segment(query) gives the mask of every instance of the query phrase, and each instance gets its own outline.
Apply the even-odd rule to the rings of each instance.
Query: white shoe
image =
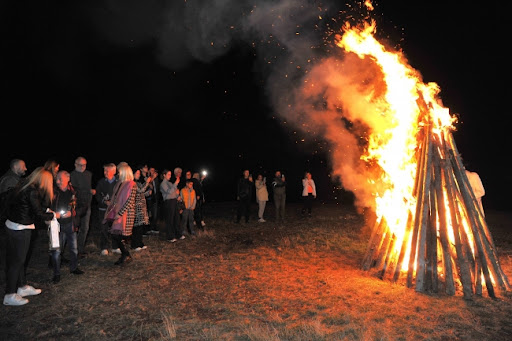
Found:
[[[132,250],[135,252],[138,252],[142,250],[142,248],[140,247],[138,247]]]
[[[186,238],[185,235],[183,235],[178,239],[182,240]]]
[[[257,221],[261,222],[265,222],[267,221],[262,218],[261,218]]]
[[[144,246],[140,248],[143,250],[147,249],[147,247],[145,244]]]
[[[43,291],[40,289],[36,289],[33,287],[29,285],[26,285],[23,287],[18,288],[17,293],[18,295],[22,297],[29,296],[37,295],[41,293]]]
[[[206,226],[206,223],[203,221],[201,221],[201,225],[202,227]]]
[[[121,250],[119,249],[121,248],[116,248],[118,249],[113,249],[112,252],[118,254],[122,254]]]
[[[4,297],[3,303],[4,305],[17,306],[23,305],[28,303],[30,301],[27,299],[22,297],[16,293],[12,294],[6,294]]]
[[[103,249],[101,252],[101,255],[105,256],[109,254],[108,250],[107,249]]]

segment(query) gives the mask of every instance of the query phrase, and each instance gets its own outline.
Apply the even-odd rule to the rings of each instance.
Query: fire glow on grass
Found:
[[[420,74],[408,64],[400,52],[386,50],[374,37],[376,25],[373,21],[360,28],[345,25],[343,35],[338,37],[337,45],[350,53],[355,53],[359,58],[372,60],[382,72],[386,89],[376,106],[390,127],[370,134],[364,160],[376,162],[383,171],[379,180],[384,184],[384,190],[375,196],[375,208],[377,220],[362,268],[377,267],[382,279],[390,269],[395,281],[407,273],[407,285],[412,286],[414,280],[417,291],[437,291],[442,284],[448,294],[454,294],[457,287],[462,287],[465,297],[481,293],[483,285],[493,298],[496,283],[505,291],[509,289],[509,284],[498,263],[493,242],[487,227],[483,213],[478,208],[451,134],[456,120],[442,104],[438,96],[440,89],[436,83],[423,84]]]

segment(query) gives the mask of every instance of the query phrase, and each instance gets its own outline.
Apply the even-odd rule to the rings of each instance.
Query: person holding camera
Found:
[[[69,268],[71,274],[79,275],[84,273],[78,266],[78,253],[77,242],[76,217],[80,216],[77,212],[76,201],[76,194],[74,189],[70,183],[70,173],[64,170],[60,170],[56,175],[55,181],[56,187],[54,190],[54,198],[51,204],[51,209],[55,212],[55,216],[60,225],[59,240],[59,248],[51,250],[51,256],[53,271],[53,284],[60,282],[61,272],[61,255],[64,251],[66,244],[70,253]]]
[[[302,180],[303,189],[302,193],[303,203],[302,213],[303,217],[307,211],[308,217],[312,217],[311,216],[313,200],[316,198],[316,188],[315,183],[310,172],[305,172],[305,176]]]
[[[281,171],[277,170],[273,179],[272,184],[273,192],[273,196],[276,214],[276,222],[284,223],[285,215],[286,193],[286,180],[284,174],[281,174]]]
[[[261,222],[266,222],[266,221],[263,216],[264,216],[265,207],[268,200],[268,192],[266,184],[266,178],[262,174],[258,174],[255,182],[256,194],[256,200],[258,204],[258,221]]]
[[[116,174],[117,166],[113,163],[108,163],[103,166],[104,177],[97,182],[95,198],[97,202],[98,215],[100,230],[100,243],[101,255],[108,255],[110,247],[117,252],[120,253],[120,249],[116,242],[112,241],[109,231],[109,226],[103,222],[106,210],[113,196],[113,191],[117,181]]]
[[[240,223],[241,217],[244,216],[245,218],[245,222],[248,223],[250,214],[250,205],[253,195],[253,180],[252,176],[248,170],[243,170],[243,176],[239,180],[237,188],[237,195],[238,205],[237,212],[236,223]]]

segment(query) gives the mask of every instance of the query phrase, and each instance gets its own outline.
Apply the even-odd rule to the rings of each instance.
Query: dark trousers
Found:
[[[111,246],[113,250],[121,247],[118,244],[117,240],[113,239],[111,236],[110,231],[109,233],[110,228],[107,224],[103,224],[103,220],[105,215],[106,210],[98,210],[98,215],[100,230],[100,249],[103,250],[108,250]]]
[[[238,205],[236,222],[240,222],[242,216],[246,217],[245,218],[245,222],[249,222],[250,210],[250,199],[249,197],[247,198],[239,199]]]
[[[276,221],[284,221],[285,217],[286,194],[287,193],[274,193],[274,201],[275,209]]]
[[[162,207],[164,218],[165,224],[165,228],[167,240],[177,239],[181,237],[183,233],[179,224],[179,213],[177,203],[177,199],[168,199],[164,201]]]
[[[133,249],[138,247],[142,247],[144,246],[143,239],[143,235],[146,230],[147,225],[142,224],[144,225],[141,225],[133,226],[133,230],[131,240],[131,248]]]
[[[150,205],[149,212],[151,213],[150,220],[150,226],[151,230],[156,231],[158,231],[158,222],[161,218],[161,203],[160,201],[156,199],[152,199]]]
[[[201,229],[203,229],[201,223],[204,219],[203,217],[202,206],[203,204],[202,199],[198,199],[200,200],[197,200],[195,209],[194,210],[194,221],[196,222],[196,226]]]
[[[306,213],[311,214],[312,210],[313,198],[314,200],[313,194],[309,193],[308,194],[308,195],[302,197],[303,201],[302,215]]]
[[[113,241],[115,240],[118,245],[121,252],[122,257],[126,257],[130,256],[130,253],[128,249],[125,244],[125,243],[130,237],[123,236],[119,234],[112,234],[111,237]]]
[[[6,287],[5,294],[11,294],[16,293],[18,288],[26,285],[26,269],[25,262],[30,246],[33,230],[29,229],[19,230],[13,230],[6,228],[7,241],[6,246]]]

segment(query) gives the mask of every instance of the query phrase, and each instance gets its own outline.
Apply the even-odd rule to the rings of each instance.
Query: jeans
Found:
[[[188,209],[184,209],[182,215],[182,228],[181,226],[182,231],[188,231],[189,235],[194,235],[195,233],[193,226],[194,216],[194,210]]]
[[[53,271],[54,275],[60,275],[61,254],[65,250],[66,244],[70,252],[70,260],[69,267],[70,271],[74,271],[78,265],[77,233],[73,231],[73,227],[72,222],[60,225],[59,243],[60,249],[52,250],[51,252]]]

